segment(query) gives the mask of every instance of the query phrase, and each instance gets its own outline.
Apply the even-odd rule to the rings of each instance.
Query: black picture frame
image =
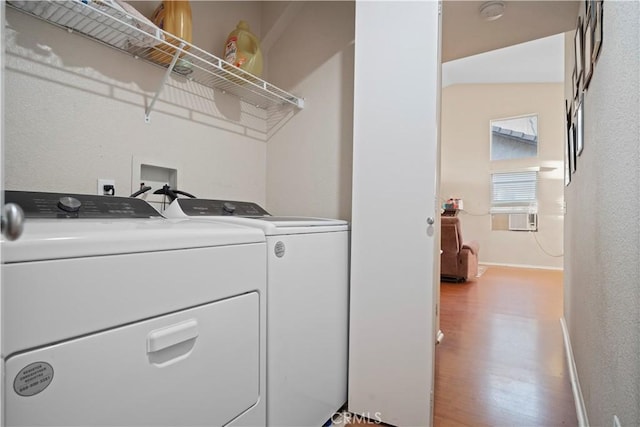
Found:
[[[583,44],[584,52],[583,56],[584,60],[584,77],[583,86],[584,90],[587,90],[593,74],[594,64],[592,60],[593,32],[593,26],[592,22],[590,18],[585,21],[586,23],[584,29]]]
[[[565,161],[564,180],[565,186],[569,186],[571,182],[571,174],[569,156],[570,156],[569,151],[569,143],[565,144]]]
[[[583,34],[583,30],[582,19],[579,15],[577,22],[574,38],[574,56],[576,71],[576,83],[579,91],[582,88],[581,84],[584,72],[584,63]]]
[[[603,37],[603,0],[599,0],[595,2],[595,17],[593,31],[593,39],[592,58],[592,62],[594,66],[598,59],[600,54],[602,45]]]
[[[573,104],[577,103],[577,99],[580,92],[579,87],[577,80],[577,71],[575,65],[573,70],[572,77],[572,81],[573,93],[572,104]]]
[[[592,6],[593,0],[585,0],[585,15],[584,26],[586,26],[588,22],[591,18],[592,12]]]
[[[570,135],[572,118],[571,108],[573,101],[565,100],[565,151],[564,174],[564,182],[567,187],[571,182],[571,169],[570,150],[569,146],[571,141]]]
[[[578,106],[574,113],[575,116],[573,122],[575,126],[575,132],[576,154],[578,157],[582,154],[584,147],[584,96],[580,95],[578,102]]]
[[[573,73],[571,73],[571,86],[573,89],[573,94],[572,101],[575,102],[579,92],[577,80],[578,80],[578,73],[577,73],[575,65],[574,65],[573,69]]]
[[[597,3],[601,0],[589,0],[589,8],[587,12],[587,14],[593,25],[594,23],[595,24],[596,17],[596,13]]]
[[[571,175],[575,174],[577,168],[577,164],[575,137],[576,133],[575,124],[572,124],[569,134],[569,162]]]

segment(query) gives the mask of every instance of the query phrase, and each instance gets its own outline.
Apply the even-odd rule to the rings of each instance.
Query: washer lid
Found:
[[[335,219],[331,219],[311,217],[266,216],[258,216],[256,217],[244,217],[250,219],[264,221],[271,223],[278,227],[305,227],[320,226],[324,227],[331,226],[344,226],[348,225],[347,221]]]
[[[163,213],[166,218],[181,218],[206,219],[219,222],[230,223],[259,228],[267,235],[300,234],[346,231],[349,227],[348,222],[343,220],[312,217],[284,216],[271,216],[256,204],[248,202],[227,202],[219,200],[197,199],[175,199]],[[226,204],[233,205],[227,208],[234,211],[225,213]],[[247,212],[255,212],[250,214]]]
[[[122,254],[244,244],[265,242],[265,236],[260,230],[233,224],[193,220],[170,220],[162,218],[136,219],[106,219],[100,220],[84,219],[40,219],[26,218],[24,226],[24,232],[18,240],[12,241],[2,240],[2,258],[4,263]]]
[[[262,230],[266,236],[271,236],[297,234],[332,233],[333,232],[345,232],[349,230],[348,222],[342,220],[338,220],[308,217],[310,218],[290,217],[258,217],[254,218],[240,217],[224,217],[220,218],[213,218],[211,219],[247,226],[256,227]]]

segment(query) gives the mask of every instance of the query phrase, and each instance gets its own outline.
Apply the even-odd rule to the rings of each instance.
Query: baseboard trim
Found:
[[[494,266],[512,267],[519,268],[540,269],[545,270],[564,271],[563,267],[556,267],[544,266],[534,265],[518,264],[502,263],[498,263],[479,261],[479,264],[483,265]]]
[[[588,427],[589,425],[584,401],[580,386],[576,367],[569,334],[565,319],[563,316],[560,320],[564,340],[565,350],[569,371],[571,384],[575,405],[577,418],[579,427]]]

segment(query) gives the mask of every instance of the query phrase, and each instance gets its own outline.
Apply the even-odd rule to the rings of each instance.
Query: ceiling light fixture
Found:
[[[505,6],[504,2],[500,1],[492,1],[481,4],[479,11],[480,15],[484,20],[489,21],[493,21],[498,19],[503,16],[504,12]]]

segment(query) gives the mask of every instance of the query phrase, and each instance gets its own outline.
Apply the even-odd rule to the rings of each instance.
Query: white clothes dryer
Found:
[[[26,216],[23,235],[17,241],[2,241],[2,293],[3,312],[4,415],[6,426],[264,426],[266,421],[266,250],[264,234],[255,229],[219,223],[167,220],[143,200],[130,198],[7,191],[4,200],[21,206]]]
[[[319,218],[285,217],[271,216],[256,203],[182,198],[174,200],[163,213],[166,217],[200,219],[207,218],[213,221],[250,226],[259,229],[267,236],[267,425],[272,426],[323,426],[347,400],[348,324],[349,291],[348,270],[349,225],[346,221]]]

